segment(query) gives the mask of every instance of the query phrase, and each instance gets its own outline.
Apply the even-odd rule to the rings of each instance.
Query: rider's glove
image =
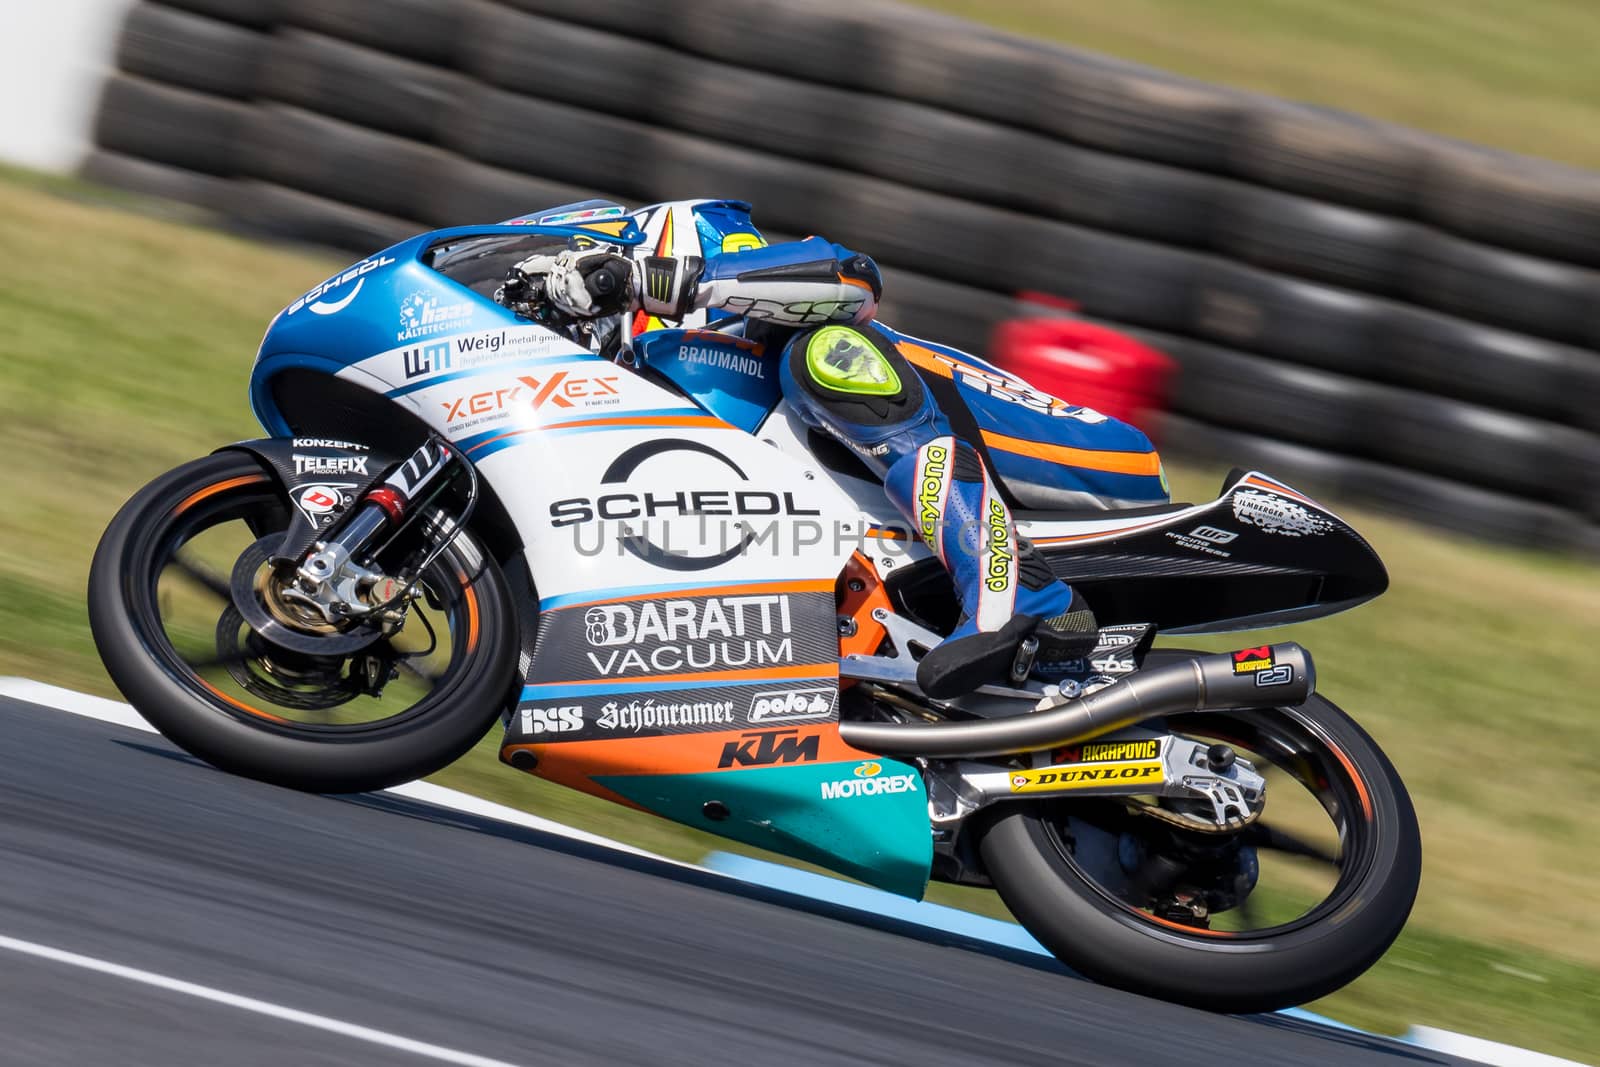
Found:
[[[520,262],[515,269],[530,280],[542,277],[544,298],[561,311],[576,318],[590,318],[627,311],[633,305],[634,263],[625,257],[603,249],[568,249],[556,255],[537,255]]]
[[[638,307],[646,313],[663,319],[680,320],[693,309],[704,260],[697,256],[669,257],[644,257],[636,266]]]
[[[699,257],[646,257],[639,263],[604,249],[592,248],[576,250],[570,249],[555,255],[536,255],[518,264],[515,271],[529,282],[542,279],[543,299],[568,315],[579,318],[590,318],[637,309],[663,319],[679,320],[693,310],[703,259]]]

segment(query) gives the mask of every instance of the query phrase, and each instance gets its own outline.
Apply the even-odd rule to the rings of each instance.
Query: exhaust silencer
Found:
[[[1199,656],[1140,670],[1113,684],[1059,708],[1007,718],[938,723],[887,723],[844,721],[839,724],[840,737],[854,747],[881,755],[944,758],[999,756],[1078,743],[1156,716],[1192,711],[1289,706],[1304,702],[1314,690],[1314,668],[1309,652],[1294,642]]]

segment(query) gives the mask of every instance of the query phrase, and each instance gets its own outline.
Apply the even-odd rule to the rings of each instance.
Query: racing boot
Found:
[[[1071,661],[1087,657],[1096,645],[1098,626],[1084,599],[1055,577],[1030,543],[1015,534],[1009,509],[995,488],[976,449],[952,435],[937,437],[892,464],[884,481],[888,495],[952,574],[965,615],[951,635],[924,656],[917,667],[917,682],[925,694],[936,699],[952,698],[1008,676],[1018,661],[1019,647],[1030,635],[1039,641],[1029,668],[1046,677],[1067,670]]]

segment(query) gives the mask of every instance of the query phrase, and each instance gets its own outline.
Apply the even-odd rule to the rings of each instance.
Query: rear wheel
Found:
[[[456,759],[481,738],[507,704],[516,661],[517,629],[504,577],[465,531],[418,578],[422,597],[411,604],[402,627],[387,635],[367,624],[330,625],[285,599],[267,557],[290,517],[280,486],[253,456],[223,452],[178,468],[145,487],[118,513],[102,538],[89,577],[89,614],[95,641],[110,675],[135,708],[170,740],[220,769],[290,787],[317,792],[355,792],[391,786],[432,773]],[[425,515],[373,561],[375,568],[397,576],[420,561],[445,533],[442,518]]]
[[[1386,951],[1407,920],[1420,878],[1421,846],[1414,810],[1394,767],[1362,729],[1331,702],[1317,695],[1296,708],[1183,714],[1146,725],[1230,746],[1269,778],[1266,805],[1260,819],[1232,833],[1201,833],[1182,825],[1170,808],[1110,801],[1044,801],[1001,806],[979,832],[985,866],[1003,900],[1026,928],[1065,963],[1098,982],[1193,1006],[1234,1013],[1274,1010],[1324,996],[1358,977]]]

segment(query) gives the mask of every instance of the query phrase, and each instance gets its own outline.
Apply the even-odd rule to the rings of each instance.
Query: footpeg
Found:
[[[1022,686],[1030,675],[1040,643],[1037,637],[1029,636],[1019,643],[1009,671],[1009,680],[1013,686]]]

